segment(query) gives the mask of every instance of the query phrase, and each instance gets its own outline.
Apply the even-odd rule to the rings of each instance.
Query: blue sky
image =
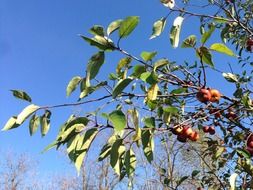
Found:
[[[132,37],[122,42],[123,47],[138,56],[143,50],[148,51],[159,50],[159,57],[167,57],[171,60],[194,59],[190,56],[194,53],[189,50],[176,50],[171,48],[169,41],[169,26],[168,25],[163,36],[151,41],[148,39],[150,35],[153,22],[161,17],[166,15],[167,9],[160,4],[158,0],[154,1],[138,0],[139,1],[113,0],[108,1],[92,0],[76,0],[72,1],[66,0],[28,0],[24,1],[16,0],[1,0],[0,5],[0,85],[1,89],[0,98],[0,126],[4,126],[5,122],[13,115],[17,114],[28,104],[11,97],[10,89],[19,89],[27,91],[31,96],[35,104],[42,105],[50,105],[76,101],[77,97],[75,93],[73,97],[67,99],[65,93],[66,86],[71,78],[76,75],[85,75],[85,66],[90,56],[98,50],[88,46],[78,35],[79,33],[88,35],[88,29],[95,24],[100,24],[106,27],[111,21],[131,15],[135,15],[140,16],[141,21]],[[83,107],[77,108],[70,108],[58,109],[53,111],[51,129],[49,133],[46,137],[42,138],[39,133],[30,138],[26,122],[20,128],[7,132],[0,132],[0,150],[11,149],[17,152],[27,152],[38,158],[41,164],[40,167],[47,171],[59,171],[63,169],[61,165],[68,163],[55,151],[50,151],[40,156],[40,151],[55,138],[59,126],[67,119],[68,115],[79,109],[84,109]],[[192,23],[186,23],[183,27],[182,39],[193,33],[199,36],[199,28],[192,28]],[[121,56],[118,54],[110,54],[106,64],[114,66]],[[222,87],[222,83],[216,82],[224,79],[219,75],[210,78],[209,84],[215,84],[217,88]],[[226,63],[233,60],[226,56],[215,54],[215,58],[217,62]],[[108,69],[113,67],[103,66],[105,73],[109,73]],[[227,64],[219,67],[225,70],[228,68]],[[170,25],[174,21],[169,19],[167,24]],[[89,105],[89,109],[95,107],[95,105]],[[106,77],[102,74],[101,78]]]

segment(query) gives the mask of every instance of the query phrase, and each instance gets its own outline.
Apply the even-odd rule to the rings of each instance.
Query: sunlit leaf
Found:
[[[238,174],[237,173],[233,173],[233,175],[232,173],[229,179],[230,186],[230,190],[236,190],[236,179],[238,176]]]
[[[152,100],[152,101],[157,99],[157,95],[159,90],[159,86],[157,84],[153,84],[148,90],[147,95],[148,100]]]
[[[113,145],[112,145],[110,157],[110,163],[115,172],[119,175],[121,174],[121,170],[123,166],[122,164],[123,156],[124,152],[125,154],[125,147],[122,142],[122,139],[118,139],[118,141],[117,139]]]
[[[135,154],[132,149],[128,149],[130,150],[126,151],[125,156],[125,162],[126,172],[128,176],[129,177],[133,176],[135,171],[136,163],[136,158]]]
[[[121,25],[122,21],[121,19],[117,20],[116,20],[110,23],[107,29],[107,34],[108,36],[118,29],[119,29],[120,25]]]
[[[156,56],[157,52],[153,51],[155,52],[150,52],[144,51],[141,53],[141,57],[144,61],[148,62],[146,61],[150,61]]]
[[[95,78],[104,62],[105,57],[104,52],[101,51],[95,54],[91,57],[87,66],[86,75],[86,87],[89,87],[90,85],[90,80],[94,78]]]
[[[105,36],[104,30],[102,26],[98,25],[95,25],[88,31],[92,34],[101,36]]]
[[[120,110],[116,110],[112,112],[109,115],[109,119],[112,123],[115,131],[118,132],[122,131],[122,129],[123,131],[126,125],[126,117],[124,113]]]
[[[114,99],[115,98],[120,94],[121,94],[124,89],[131,83],[133,79],[129,78],[125,78],[127,79],[124,79],[118,82],[118,84],[114,87],[112,95]]]
[[[120,25],[119,30],[119,37],[122,38],[126,37],[135,29],[139,22],[139,17],[137,16],[130,16],[126,18],[125,18]]]
[[[111,51],[115,49],[115,47],[112,41],[109,39],[108,38],[97,35],[92,38],[89,38],[85,36],[81,35],[80,35],[82,39],[83,39],[87,42],[92,46],[94,46],[101,50],[106,51]]]
[[[45,110],[45,113],[41,116],[40,120],[41,128],[41,135],[44,136],[47,134],[50,128],[50,122],[51,112],[49,110]]]
[[[160,36],[164,29],[166,24],[166,18],[163,17],[158,20],[154,22],[152,30],[152,34],[150,38],[151,39],[155,38],[159,36]]]
[[[207,43],[206,42],[210,37],[214,31],[215,30],[215,26],[213,25],[211,25],[211,27],[208,31],[204,32],[203,36],[202,34],[201,43],[203,44]]]
[[[195,47],[197,41],[197,37],[194,35],[189,35],[191,36],[187,37],[188,38],[184,40],[181,46],[181,48],[186,48]]]
[[[154,63],[154,71],[159,68],[163,67],[169,64],[169,61],[166,59],[161,59],[157,61]]]
[[[70,96],[72,92],[76,89],[77,85],[79,84],[82,79],[80,76],[76,76],[74,77],[70,80],[68,85],[66,91],[67,96]]]
[[[146,67],[143,65],[138,64],[140,65],[135,65],[133,68],[133,74],[132,72],[131,76],[139,78],[140,77],[142,73],[146,72]]]
[[[230,56],[235,56],[235,55],[232,50],[228,48],[225,44],[217,43],[215,43],[210,46],[210,50],[216,51],[222,53],[226,54]]]
[[[17,118],[18,117],[14,116],[10,118],[4,126],[2,130],[3,131],[5,131],[16,128],[20,125],[16,123]]]
[[[29,132],[31,136],[37,131],[40,124],[40,117],[36,115],[33,115],[31,119],[30,118],[29,127]]]
[[[197,52],[197,56],[201,59],[202,59],[203,62],[211,66],[212,67],[214,67],[214,64],[212,60],[212,56],[210,52],[206,47],[203,46],[199,48],[199,52]]]
[[[96,136],[98,132],[99,131],[95,128],[90,128],[92,129],[87,130],[81,137],[77,139],[76,144],[76,146],[72,146],[75,148],[72,150],[70,150],[69,154],[68,154],[70,158],[75,164],[75,166],[78,172],[79,173],[85,156],[89,149],[91,145],[91,144]]]
[[[147,128],[143,128],[141,136],[142,136],[142,142],[144,154],[147,159],[149,163],[151,163],[153,159],[154,145],[154,141],[153,136],[150,130],[147,130]]]
[[[180,16],[176,17],[176,18],[173,23],[173,25],[170,32],[170,41],[172,45],[174,48],[178,47],[180,35],[181,28],[184,18]]]
[[[140,75],[140,79],[144,81],[145,82],[149,83],[151,85],[156,84],[158,81],[158,77],[155,72],[145,72]]]
[[[24,109],[22,111],[17,117],[16,124],[20,125],[30,116],[39,109],[40,109],[40,107],[36,105],[32,104],[28,106]]]
[[[238,76],[234,74],[230,73],[222,73],[222,76],[229,82],[235,83],[238,82]]]
[[[155,123],[155,118],[153,117],[146,117],[145,119],[144,117],[144,121],[143,119],[145,126],[147,126],[149,128],[155,128],[156,124]]]

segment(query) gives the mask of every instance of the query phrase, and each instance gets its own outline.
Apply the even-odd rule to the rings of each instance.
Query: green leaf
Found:
[[[150,61],[156,56],[157,52],[151,52],[143,51],[141,54],[141,58],[145,61],[148,62],[146,61]]]
[[[36,105],[32,104],[30,105],[29,105],[24,109],[22,111],[17,117],[16,124],[20,125],[30,116],[39,109],[40,109],[40,107]]]
[[[143,65],[135,65],[133,68],[133,72],[131,76],[139,78],[140,77],[142,73],[146,72],[146,67]]]
[[[73,136],[74,136],[83,131],[83,130],[87,125],[89,121],[89,119],[85,117],[74,117],[72,118],[64,124],[59,133],[57,137],[57,141],[62,143],[62,144],[66,142]]]
[[[116,20],[110,23],[107,29],[107,34],[108,36],[118,29],[119,29],[120,26],[123,20],[121,19],[117,20]]]
[[[229,82],[236,83],[238,82],[238,76],[234,74],[230,73],[222,73],[223,77]]]
[[[90,33],[95,35],[102,36],[102,37],[105,36],[104,30],[102,26],[98,25],[94,25],[89,31]]]
[[[86,87],[89,87],[90,85],[90,80],[94,78],[95,78],[104,62],[105,57],[104,52],[101,51],[95,54],[91,57],[87,66],[86,75]]]
[[[147,159],[149,163],[151,163],[153,159],[154,145],[154,140],[152,134],[150,130],[147,130],[147,128],[143,128],[141,135],[143,148],[144,154]]]
[[[251,157],[250,153],[247,151],[243,149],[237,148],[239,149],[236,149],[237,154],[247,159],[250,159]]]
[[[112,146],[117,139],[116,135],[112,135],[108,140],[108,141],[102,148],[99,155],[98,161],[102,161],[103,160],[108,156],[111,154],[111,150]]]
[[[123,131],[126,125],[126,117],[124,113],[120,110],[116,110],[112,112],[109,115],[109,119],[112,123],[115,131],[118,132],[122,131],[122,129]]]
[[[40,119],[41,129],[41,135],[44,136],[47,134],[50,128],[50,122],[51,112],[49,110],[45,110],[45,114],[44,112],[43,117],[42,115]]]
[[[82,79],[80,76],[76,76],[74,77],[69,81],[66,91],[67,97],[71,95],[71,93],[75,90],[77,86],[80,82]]]
[[[181,46],[181,48],[190,48],[195,47],[197,41],[197,37],[194,35],[189,35],[191,36],[187,37],[188,38],[184,40]]]
[[[139,17],[137,16],[130,16],[126,18],[125,18],[120,25],[119,30],[119,37],[122,38],[126,37],[135,29],[139,22]]]
[[[179,89],[175,89],[170,92],[170,94],[179,94],[187,92],[187,88],[177,88]]]
[[[80,35],[80,37],[90,44],[92,46],[94,46],[101,50],[106,51],[111,51],[115,49],[113,42],[109,39],[105,37],[102,37],[98,35],[94,36],[94,38],[89,38],[82,35]]]
[[[192,179],[193,178],[199,174],[201,172],[198,170],[194,170],[191,175]]]
[[[6,123],[2,130],[3,131],[5,131],[19,127],[20,125],[16,123],[17,118],[18,117],[14,116],[10,118]]]
[[[180,179],[177,183],[177,186],[181,185],[186,179],[188,179],[189,176],[184,176],[181,178]]]
[[[151,85],[152,86],[148,89],[147,96],[148,100],[149,100],[153,101],[157,99],[157,95],[159,90],[159,86],[156,84],[155,84]]]
[[[177,115],[179,112],[178,108],[170,106],[168,107],[163,108],[163,111],[172,115]]]
[[[226,54],[230,56],[235,56],[235,55],[232,50],[228,48],[225,44],[219,43],[215,43],[211,45],[210,50],[216,51],[222,53]]]
[[[208,31],[204,32],[203,36],[202,34],[201,43],[203,44],[207,43],[206,42],[210,37],[214,31],[215,30],[215,26],[213,25],[211,25],[211,27]]]
[[[98,132],[99,131],[95,128],[90,128],[92,129],[87,130],[84,135],[83,135],[79,138],[78,138],[76,142],[76,146],[72,146],[75,148],[72,150],[70,150],[69,155],[70,159],[75,163],[75,166],[78,172],[79,173],[85,156],[89,149]]]
[[[125,152],[125,147],[122,142],[124,141],[122,139],[118,139],[112,146],[110,157],[110,163],[115,172],[120,176],[123,165],[122,164],[123,159],[123,155]]]
[[[145,72],[140,75],[140,79],[144,81],[145,82],[149,83],[151,85],[156,84],[158,81],[158,77],[154,71],[152,72]]]
[[[156,124],[155,123],[155,118],[153,117],[147,117],[145,118],[144,119],[144,124],[149,128],[155,128]]]
[[[121,94],[124,89],[131,83],[133,79],[129,78],[125,78],[127,79],[124,79],[118,82],[118,83],[114,88],[112,93],[112,97],[115,98],[120,94]]]
[[[214,64],[212,60],[212,56],[210,52],[206,47],[202,46],[201,48],[200,46],[199,53],[197,53],[197,56],[201,58],[199,59],[202,59],[203,62],[211,66],[212,67],[214,67]]]
[[[126,172],[128,176],[129,177],[133,176],[135,171],[136,163],[136,158],[135,154],[132,149],[128,149],[130,150],[126,151],[125,155],[125,159],[124,163],[125,163]]]
[[[129,57],[124,57],[126,58],[122,58],[117,65],[116,72],[118,74],[120,74],[122,68],[126,67],[127,68],[131,62],[133,60]]]
[[[182,23],[184,18],[180,16],[176,17],[176,18],[173,23],[173,25],[170,32],[170,41],[172,45],[174,48],[178,47],[180,34]]]
[[[29,132],[32,137],[33,133],[34,135],[35,133],[38,129],[40,122],[40,117],[36,116],[38,115],[33,115],[31,119],[30,118],[29,127]]]
[[[163,17],[161,18],[155,22],[154,22],[152,30],[152,35],[151,35],[150,39],[156,38],[156,37],[160,36],[164,29],[166,24],[166,18]]]
[[[161,59],[157,61],[154,63],[154,71],[156,71],[156,69],[163,67],[169,64],[169,61],[166,59]]]
[[[225,150],[225,147],[219,147],[216,151],[214,157],[216,159],[218,159],[222,154]]]
[[[20,90],[9,90],[12,92],[13,96],[19,99],[24,100],[30,102],[32,102],[32,100],[30,96],[25,92]]]

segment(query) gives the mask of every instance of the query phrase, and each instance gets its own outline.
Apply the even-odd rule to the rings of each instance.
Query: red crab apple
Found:
[[[186,137],[190,137],[193,132],[192,128],[188,126],[185,126],[183,129],[183,130],[182,134],[186,136]]]
[[[180,142],[185,143],[187,141],[187,137],[185,135],[181,134],[177,136],[177,140]]]
[[[191,141],[195,141],[199,140],[200,137],[198,132],[196,131],[194,131],[189,137],[189,138]]]
[[[209,131],[209,126],[203,126],[202,130],[203,130],[204,133],[208,133]]]
[[[213,102],[218,102],[220,100],[221,96],[221,94],[218,90],[214,89],[209,89],[211,96],[210,101]]]
[[[196,97],[200,102],[205,103],[209,101],[210,101],[211,97],[211,94],[209,90],[204,88],[201,88],[197,93]]]
[[[210,135],[214,135],[215,133],[215,127],[214,126],[210,126],[208,130],[208,131]]]
[[[183,130],[183,127],[181,126],[177,126],[179,127],[176,127],[172,129],[172,133],[176,135],[182,134]]]

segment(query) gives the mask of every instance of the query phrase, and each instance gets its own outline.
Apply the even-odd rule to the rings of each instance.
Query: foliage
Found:
[[[197,2],[186,0],[179,1],[169,0],[162,0],[161,4],[168,10],[168,14],[155,21],[153,25],[150,39],[153,40],[167,31],[167,20],[172,18],[174,13],[175,18],[169,30],[169,39],[173,47],[190,48],[196,61],[189,63],[185,59],[183,63],[176,63],[165,58],[159,58],[159,49],[151,52],[143,50],[139,57],[122,49],[121,41],[134,34],[141,19],[137,16],[129,16],[123,19],[112,21],[107,28],[96,24],[89,30],[91,37],[81,35],[82,39],[99,51],[89,59],[86,70],[86,76],[74,76],[69,83],[66,92],[69,97],[79,86],[80,94],[76,103],[48,106],[38,106],[31,103],[17,116],[11,117],[2,130],[7,130],[19,127],[24,122],[30,118],[30,135],[34,134],[40,125],[42,136],[46,135],[50,127],[51,109],[79,105],[102,101],[101,107],[84,116],[71,115],[69,119],[62,125],[54,142],[48,146],[46,150],[55,147],[66,146],[69,157],[79,171],[86,154],[92,146],[94,140],[100,137],[101,131],[114,129],[111,137],[104,141],[98,160],[109,158],[111,166],[122,181],[126,176],[131,181],[135,177],[134,173],[139,161],[137,151],[139,147],[150,164],[154,163],[154,157],[156,156],[155,145],[164,143],[164,139],[159,138],[164,134],[178,139],[183,145],[187,145],[193,150],[202,164],[202,171],[194,170],[189,174],[177,179],[168,174],[167,168],[162,168],[164,180],[163,185],[173,189],[177,189],[189,180],[203,188],[214,189],[225,189],[239,187],[243,189],[252,188],[253,178],[253,168],[251,156],[253,155],[253,138],[251,138],[251,128],[253,124],[252,77],[253,72],[250,54],[253,46],[250,40],[253,34],[252,15],[253,1],[212,0]],[[239,69],[235,71],[225,71],[220,73],[227,82],[234,84],[235,90],[230,96],[216,91],[216,95],[207,87],[209,79],[206,74],[207,69],[214,73],[217,72],[214,52],[222,53],[226,56],[232,56],[237,61]],[[105,62],[107,54],[119,53],[123,55],[115,67],[115,73],[110,73],[107,80],[99,81],[96,77],[102,72],[101,67]],[[191,18],[197,18],[200,23],[200,34],[191,34],[184,40],[179,39],[184,23],[191,22]],[[31,102],[32,100],[28,94],[22,91],[12,90],[14,97]],[[202,88],[213,97],[205,99],[200,94]],[[103,90],[106,94],[94,99],[87,99],[94,94],[101,95],[98,90]],[[203,132],[205,126],[212,126],[213,131],[208,133]],[[105,105],[113,110],[109,113],[103,113]],[[213,37],[219,35],[220,39],[214,38],[215,41],[208,45]],[[200,9],[206,9],[209,14],[202,14]],[[189,136],[194,133],[201,137]],[[184,132],[177,132],[181,127]],[[165,140],[172,142],[169,138]],[[139,105],[143,100],[143,104]]]

